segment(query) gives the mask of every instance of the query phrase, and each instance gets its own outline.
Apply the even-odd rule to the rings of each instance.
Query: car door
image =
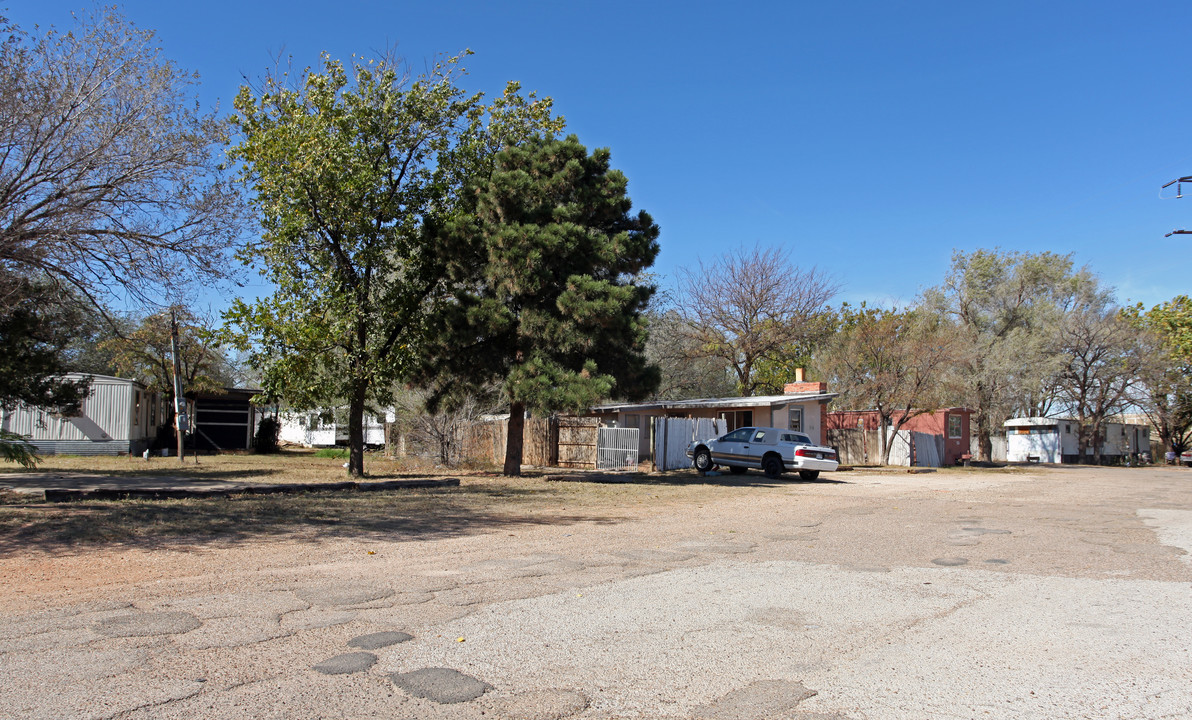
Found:
[[[711,449],[713,462],[720,465],[741,466],[749,464],[748,451],[748,445],[754,433],[755,428],[740,428],[729,433],[717,440]]]

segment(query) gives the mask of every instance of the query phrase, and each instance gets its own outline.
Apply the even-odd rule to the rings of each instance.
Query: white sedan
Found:
[[[767,477],[775,478],[787,471],[797,471],[803,480],[815,480],[821,471],[828,472],[836,470],[838,466],[836,451],[831,448],[814,444],[808,436],[800,432],[769,427],[743,427],[718,438],[693,441],[685,453],[692,459],[694,467],[703,473],[718,465],[726,466],[731,473],[744,473],[748,467],[762,469]]]

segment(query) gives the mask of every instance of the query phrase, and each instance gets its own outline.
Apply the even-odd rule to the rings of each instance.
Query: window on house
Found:
[[[949,439],[958,439],[962,437],[962,418],[958,415],[949,415],[947,418],[947,433]]]
[[[801,407],[796,407],[792,406],[788,408],[789,425],[789,429],[795,431],[802,431],[804,422],[804,409]]]
[[[640,418],[638,414],[627,414],[625,417],[625,427],[630,428],[640,428]]]

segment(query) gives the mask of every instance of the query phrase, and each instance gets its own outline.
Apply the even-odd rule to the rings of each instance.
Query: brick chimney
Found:
[[[784,387],[784,394],[817,393],[822,393],[827,391],[827,385],[823,382],[806,382],[804,368],[796,368],[795,373],[795,382],[787,383]]]

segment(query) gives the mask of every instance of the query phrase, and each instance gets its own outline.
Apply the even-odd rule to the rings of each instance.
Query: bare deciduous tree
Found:
[[[406,392],[396,405],[400,430],[417,447],[434,451],[440,464],[447,466],[455,465],[461,460],[466,431],[472,425],[480,421],[481,416],[493,408],[480,397],[469,395],[456,398],[449,407],[445,405],[434,412],[429,412],[426,408],[424,392]]]
[[[686,268],[679,271],[679,288],[677,309],[683,320],[682,331],[689,339],[698,357],[714,358],[732,369],[737,378],[738,390],[742,395],[752,395],[756,389],[755,366],[759,360],[775,356],[785,348],[806,340],[816,324],[814,320],[828,311],[827,304],[839,290],[837,284],[815,269],[804,270],[791,261],[788,253],[777,249],[754,249],[750,251],[734,250],[707,264],[700,260],[697,269]]]
[[[649,337],[646,347],[646,356],[650,363],[659,367],[662,380],[654,398],[670,400],[728,396],[735,392],[734,384],[725,361],[713,357],[701,357],[698,346],[685,331],[685,323],[675,310],[647,314]]]
[[[237,236],[244,216],[239,196],[219,172],[217,151],[225,138],[223,123],[200,109],[193,89],[198,79],[164,58],[152,31],[138,29],[111,8],[80,19],[70,33],[50,29],[34,37],[0,17],[0,211],[0,272],[51,279],[75,289],[97,305],[114,293],[141,300],[159,299],[185,279],[200,276],[205,280],[227,277],[229,244]]]
[[[1122,318],[1116,307],[1093,304],[1073,309],[1065,317],[1060,330],[1061,343],[1068,362],[1058,377],[1061,397],[1071,416],[1078,422],[1078,444],[1080,458],[1086,458],[1086,450],[1091,449],[1093,463],[1100,463],[1107,420],[1129,406],[1132,391],[1138,383],[1143,361],[1139,348],[1138,331]]]

